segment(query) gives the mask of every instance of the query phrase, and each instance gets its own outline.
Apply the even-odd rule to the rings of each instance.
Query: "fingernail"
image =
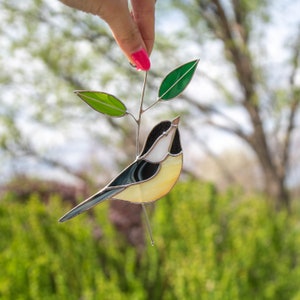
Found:
[[[136,66],[137,70],[141,70],[146,71],[150,69],[151,64],[147,53],[145,49],[141,49],[131,54],[131,57],[133,61]]]

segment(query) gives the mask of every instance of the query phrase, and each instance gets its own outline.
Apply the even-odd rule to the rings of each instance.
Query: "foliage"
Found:
[[[179,183],[169,195],[157,204],[151,219],[153,225],[156,247],[148,246],[141,258],[121,239],[107,220],[107,203],[93,210],[94,216],[85,214],[71,221],[73,226],[65,226],[56,222],[57,218],[67,209],[58,197],[53,197],[47,205],[41,203],[36,195],[32,194],[29,200],[20,204],[7,194],[0,203],[0,229],[1,233],[0,248],[0,299],[178,299],[299,299],[300,254],[299,221],[296,215],[288,215],[284,212],[274,214],[259,196],[251,197],[234,190],[220,195],[212,185],[193,182]]]
[[[163,99],[164,100],[169,100],[174,98],[181,94],[190,82],[199,62],[199,60],[195,60],[190,62],[189,62],[177,68],[168,74],[164,79],[159,89],[159,98]]]
[[[185,63],[170,72],[163,80],[159,88],[158,97],[155,102],[150,105],[147,109],[143,109],[144,98],[144,94],[146,86],[147,80],[147,72],[145,75],[144,84],[142,90],[142,95],[140,101],[140,115],[136,120],[139,126],[141,115],[147,110],[155,105],[162,100],[170,100],[180,95],[189,84],[195,72],[199,62],[199,59]],[[127,114],[133,115],[127,111],[126,105],[116,97],[113,95],[103,92],[84,90],[74,92],[84,101],[95,110],[100,113],[113,117],[121,117]]]

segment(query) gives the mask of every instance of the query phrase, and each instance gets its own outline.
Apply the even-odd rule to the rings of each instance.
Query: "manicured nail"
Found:
[[[141,49],[131,54],[131,57],[133,61],[136,66],[137,70],[141,70],[146,71],[150,69],[150,61],[147,53],[145,49]]]

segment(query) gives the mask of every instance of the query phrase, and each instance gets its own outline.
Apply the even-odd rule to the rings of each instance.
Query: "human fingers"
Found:
[[[100,17],[106,21],[110,27],[113,33],[115,39],[118,44],[130,62],[134,65],[140,70],[150,70],[150,61],[147,50],[147,46],[144,42],[141,33],[137,24],[134,20],[129,10],[127,0],[102,0],[102,4],[101,9],[98,13]]]
[[[96,13],[101,9],[102,1],[103,0],[88,0],[84,1],[80,0],[61,0],[59,1],[63,3],[66,5],[82,11],[94,14],[98,14]]]
[[[135,22],[137,25],[148,53],[150,55],[152,51],[154,43],[155,33],[155,0],[131,0],[133,17]]]
[[[139,70],[150,70],[150,61],[147,50],[148,50],[147,46],[144,42],[138,26],[135,22],[128,8],[128,0],[88,0],[84,1],[80,0],[59,0],[69,6],[83,11],[97,15],[108,23],[112,31],[116,41],[130,62]],[[139,12],[136,16],[140,16]],[[149,42],[147,42],[148,46]]]

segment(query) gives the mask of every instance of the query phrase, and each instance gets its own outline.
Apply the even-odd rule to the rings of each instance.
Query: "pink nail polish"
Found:
[[[151,64],[147,53],[145,49],[141,49],[131,54],[131,57],[135,64],[138,71],[139,70],[148,71],[150,68]]]

